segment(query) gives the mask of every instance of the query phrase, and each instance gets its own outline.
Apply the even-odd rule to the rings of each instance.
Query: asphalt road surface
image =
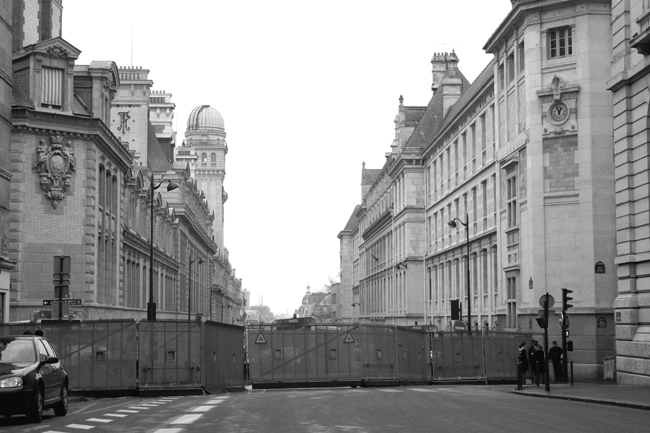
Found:
[[[179,433],[184,432],[264,432],[275,433],[294,432],[315,433],[336,432],[359,433],[394,432],[473,432],[557,433],[562,432],[650,432],[650,411],[595,404],[522,396],[507,392],[512,386],[473,386],[451,385],[378,388],[341,388],[255,391],[199,396],[144,398],[93,399],[85,402],[71,402],[68,416],[56,418],[51,410],[46,412],[41,424],[31,424],[22,416],[0,419],[0,432],[28,432],[32,433],[113,432]]]

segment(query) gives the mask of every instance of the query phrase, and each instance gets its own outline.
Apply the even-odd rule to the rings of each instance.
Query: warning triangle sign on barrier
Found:
[[[344,342],[345,343],[354,343],[355,341],[350,332],[348,332],[345,337]]]
[[[262,333],[260,332],[256,340],[255,341],[256,344],[266,344],[267,342]]]

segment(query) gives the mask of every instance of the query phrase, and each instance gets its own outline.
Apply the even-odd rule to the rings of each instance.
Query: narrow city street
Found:
[[[69,415],[55,418],[49,410],[41,424],[33,424],[18,416],[0,419],[0,431],[13,433],[24,432],[63,433],[86,431],[100,432],[105,431],[164,433],[197,432],[356,432],[523,432],[644,432],[650,424],[650,411],[559,400],[534,398],[510,393],[512,386],[473,386],[449,385],[382,388],[337,388],[282,390],[266,390],[201,396],[99,399],[71,403]]]

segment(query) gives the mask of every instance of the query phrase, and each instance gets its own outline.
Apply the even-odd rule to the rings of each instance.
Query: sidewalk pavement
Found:
[[[522,390],[517,390],[516,386],[504,389],[504,391],[518,394],[528,396],[560,399],[618,406],[640,409],[650,410],[650,387],[644,386],[618,385],[615,381],[609,380],[601,380],[603,381],[575,382],[574,385],[562,383],[551,382],[550,387],[550,391],[545,391],[545,385],[540,383],[539,387],[533,384],[528,384],[524,385]]]

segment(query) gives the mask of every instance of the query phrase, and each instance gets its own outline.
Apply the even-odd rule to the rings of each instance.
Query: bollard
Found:
[[[521,362],[518,362],[517,367],[517,390],[521,390],[523,389],[522,384],[522,367]]]
[[[535,383],[538,387],[539,385],[539,378],[540,380],[539,373],[539,361],[536,361],[535,363],[536,367],[535,372]]]
[[[570,361],[571,378],[571,383],[572,387],[574,385],[573,370],[573,361]]]

